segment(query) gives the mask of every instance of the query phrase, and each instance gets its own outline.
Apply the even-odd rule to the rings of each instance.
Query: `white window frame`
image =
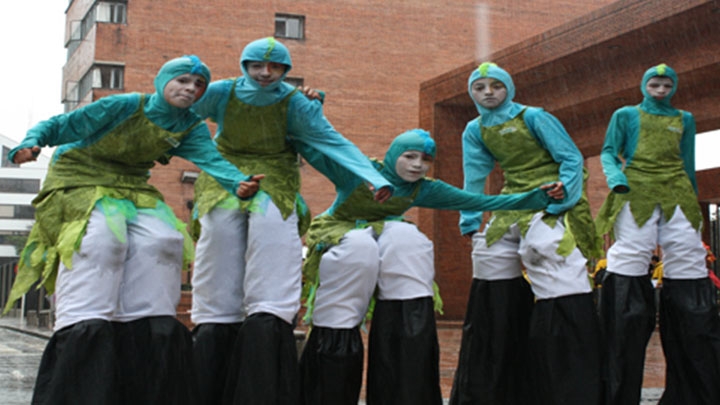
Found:
[[[305,39],[305,16],[301,15],[283,14],[275,14],[275,37],[294,39]]]

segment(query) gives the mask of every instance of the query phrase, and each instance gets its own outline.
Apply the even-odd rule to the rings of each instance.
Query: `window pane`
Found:
[[[92,88],[101,88],[103,83],[102,77],[102,73],[101,69],[96,67],[92,69]]]
[[[275,36],[284,37],[286,36],[286,21],[283,19],[276,19],[275,24]]]
[[[24,179],[4,178],[0,178],[0,188],[3,192],[12,193],[23,193],[34,194],[38,192],[40,187],[40,180],[36,179]]]
[[[111,22],[111,5],[107,3],[101,3],[97,3],[96,8],[96,22]]]
[[[300,21],[295,19],[289,19],[287,22],[287,36],[289,37],[296,38],[300,38]]]

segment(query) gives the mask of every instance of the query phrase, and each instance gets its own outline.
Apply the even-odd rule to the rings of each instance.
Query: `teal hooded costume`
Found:
[[[196,361],[205,372],[199,378],[201,397],[208,403],[232,402],[253,403],[295,403],[299,395],[299,382],[292,322],[300,307],[302,252],[300,236],[306,232],[311,216],[300,194],[300,175],[298,153],[308,161],[316,158],[305,153],[322,155],[361,177],[377,190],[392,186],[372,166],[358,148],[336,131],[324,116],[321,102],[309,99],[283,80],[293,68],[288,48],[273,38],[263,38],[250,42],[240,56],[241,77],[221,80],[210,84],[204,98],[193,107],[198,114],[217,123],[217,131],[213,139],[220,153],[245,173],[265,175],[258,193],[250,199],[242,200],[227,192],[205,173],[201,174],[195,186],[195,207],[193,211],[193,233],[198,240],[193,280],[194,289],[192,318],[197,327],[193,330]],[[285,65],[285,72],[279,79],[263,87],[248,74],[247,62],[270,62]],[[239,247],[233,252],[215,252],[213,248],[230,239]],[[235,219],[237,226],[227,226],[228,220],[214,220],[218,216]],[[241,249],[243,253],[239,258],[232,257]],[[239,345],[238,341],[253,342],[248,345]],[[281,217],[275,218],[275,206]]]
[[[473,235],[473,277],[464,325],[458,366],[449,404],[559,404],[572,403],[593,404],[600,396],[600,368],[598,323],[585,266],[588,258],[601,256],[601,239],[596,235],[585,188],[587,175],[581,153],[557,118],[538,107],[531,107],[514,102],[515,86],[509,73],[492,63],[483,63],[468,76],[468,91],[480,115],[467,124],[462,137],[465,190],[478,193],[484,191],[486,179],[497,164],[503,170],[504,180],[502,194],[524,192],[545,183],[560,181],[563,185],[565,199],[542,210],[506,211],[494,212],[484,230],[480,231],[483,218],[483,211],[461,211],[460,230],[463,235]],[[496,108],[484,108],[473,96],[473,82],[491,78],[502,83],[506,91],[506,98]],[[488,81],[481,92],[493,90],[495,81]],[[523,276],[523,269],[531,282],[529,287]]]
[[[148,182],[150,171],[157,161],[172,156],[178,156],[191,161],[214,176],[228,192],[234,193],[240,182],[249,178],[228,162],[224,160],[208,140],[209,130],[199,117],[188,109],[175,108],[166,102],[163,95],[164,86],[176,76],[187,73],[200,75],[210,81],[210,70],[195,56],[186,56],[168,61],[160,70],[155,79],[156,92],[152,94],[131,93],[108,96],[75,111],[55,116],[38,124],[29,130],[26,137],[8,156],[11,161],[18,150],[35,146],[58,146],[53,155],[42,189],[33,201],[36,211],[36,222],[32,229],[26,246],[20,256],[18,275],[5,311],[39,279],[49,294],[53,294],[59,261],[72,268],[72,254],[78,250],[91,211],[99,204],[108,217],[122,216],[131,221],[137,214],[137,208],[153,209],[155,215],[186,235],[185,264],[193,259],[193,246],[184,224],[174,216],[171,208],[164,203],[162,194]],[[123,230],[114,229],[120,239]],[[109,219],[108,223],[113,229],[115,221]]]
[[[630,202],[630,208],[638,226],[645,224],[656,205],[660,205],[666,220],[670,220],[678,205],[696,230],[701,228],[702,216],[697,199],[697,186],[695,174],[695,121],[691,113],[676,109],[669,103],[678,86],[678,76],[670,66],[658,65],[648,70],[642,78],[641,89],[644,99],[639,105],[623,107],[614,112],[608,127],[601,155],[601,159],[608,186],[612,190],[596,217],[598,231],[601,235],[611,232],[617,215],[626,202]],[[656,100],[647,93],[646,84],[652,77],[667,77],[673,80],[673,89],[663,100]],[[617,191],[622,185],[629,190],[621,193]]]
[[[607,253],[608,265],[601,292],[600,313],[604,329],[606,397],[608,404],[638,403],[641,396],[646,347],[656,325],[657,314],[654,290],[647,272],[647,264],[656,247],[660,245],[665,259],[659,310],[659,326],[667,367],[665,389],[660,404],[720,404],[720,323],[716,302],[716,293],[708,278],[700,231],[703,221],[701,210],[697,200],[697,187],[695,175],[695,122],[691,113],[674,108],[670,102],[678,87],[678,74],[669,66],[662,64],[647,69],[641,80],[642,101],[639,105],[625,106],[615,111],[609,123],[600,159],[610,191],[596,218],[599,234],[609,233],[615,240]],[[648,82],[655,77],[671,79],[672,90],[662,99],[654,99],[646,89]],[[618,216],[627,205],[630,216]]]
[[[468,123],[463,134],[463,164],[465,176],[465,190],[480,193],[484,191],[485,181],[497,162],[504,171],[505,179],[502,194],[527,191],[541,184],[559,180],[563,182],[565,193],[565,200],[547,207],[544,221],[551,225],[565,213],[566,235],[558,250],[560,255],[567,255],[577,246],[586,257],[598,257],[601,253],[601,240],[596,237],[585,188],[587,173],[583,166],[583,158],[562,125],[556,118],[537,107],[528,107],[513,101],[515,94],[515,86],[509,74],[494,64],[486,63],[473,71],[468,80],[468,90],[471,94],[472,83],[481,78],[493,78],[503,83],[507,90],[507,97],[500,106],[489,110],[473,99],[480,116]],[[502,237],[511,225],[518,223],[523,233],[527,231],[530,220],[537,211],[498,212],[487,230],[487,244],[491,245]],[[463,235],[479,230],[484,212],[463,210],[460,219],[460,230]],[[513,136],[503,136],[504,131],[523,131]]]
[[[402,272],[405,288],[412,283],[433,283],[425,277],[432,269],[406,267],[402,269],[382,264],[383,256],[368,258],[362,265],[350,257],[332,250],[353,230],[372,229],[372,237],[378,245],[388,223],[405,220],[402,216],[413,207],[454,210],[465,209],[543,209],[550,201],[545,191],[537,188],[519,194],[495,196],[468,193],[439,180],[426,177],[414,182],[404,181],[396,172],[397,159],[406,151],[418,151],[434,159],[436,151],[435,143],[426,130],[414,129],[399,135],[393,140],[382,161],[371,160],[378,172],[394,185],[393,197],[381,204],[375,201],[361,178],[318,154],[307,153],[317,158],[309,162],[328,176],[335,185],[337,196],[330,208],[313,220],[307,237],[308,255],[304,265],[306,320],[312,322],[316,291],[324,291],[318,298],[326,315],[325,324],[313,326],[301,358],[302,404],[327,405],[357,404],[362,380],[362,343],[358,325],[347,329],[348,318],[362,319],[362,302],[356,302],[370,296],[371,292],[364,289],[381,285],[386,272]],[[433,310],[441,311],[442,302],[436,285],[426,285],[422,290],[431,295],[424,296],[416,289],[406,291],[381,291],[370,305],[373,309],[368,362],[367,402],[388,403],[439,404],[442,400],[439,386],[437,340]],[[319,273],[320,260],[325,254],[340,258],[329,261],[343,267],[345,259],[353,262],[346,265],[364,275],[353,275],[352,281],[347,281],[345,268],[335,268],[333,277],[322,278]],[[408,257],[425,254],[426,246],[416,242],[409,233],[404,236],[411,241],[400,245],[385,241],[380,250],[403,250],[396,255]],[[345,294],[336,294],[334,289],[355,291],[349,302],[342,301]],[[405,295],[416,296],[412,299],[379,298]],[[360,245],[351,244],[343,249],[360,249]],[[400,313],[413,314],[404,317]]]
[[[131,93],[108,96],[72,112],[56,116],[33,127],[19,146],[11,151],[10,160],[22,148],[56,146],[43,187],[33,203],[36,209],[36,221],[20,259],[18,274],[7,309],[38,279],[50,294],[54,291],[60,261],[66,267],[58,297],[58,308],[63,307],[63,324],[59,313],[56,329],[44,352],[34,390],[33,403],[154,403],[195,404],[190,332],[174,316],[173,296],[179,296],[180,285],[174,284],[182,263],[176,255],[183,255],[185,264],[192,260],[193,246],[185,225],[174,214],[159,191],[149,184],[150,170],[157,162],[176,156],[187,159],[214,176],[228,192],[234,193],[247,176],[220,155],[210,141],[208,128],[199,116],[186,109],[171,106],[163,97],[167,83],[180,75],[193,74],[210,81],[210,71],[197,57],[191,55],[170,60],[162,66],[155,79],[156,92],[152,94]],[[171,227],[152,235],[161,238],[156,245],[142,244],[146,229],[158,219]],[[95,234],[109,228],[109,238],[88,239],[91,214],[95,219],[105,217],[107,226],[93,226]],[[81,294],[93,289],[99,291],[98,306],[84,310]],[[172,229],[182,234],[184,252],[177,250],[178,236]],[[107,263],[92,261],[107,256]],[[92,251],[87,249],[107,249],[107,253]],[[81,253],[81,242],[88,243]],[[119,320],[118,314],[130,314]]]

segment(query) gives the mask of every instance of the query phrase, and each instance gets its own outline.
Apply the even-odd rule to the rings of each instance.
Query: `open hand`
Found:
[[[240,182],[237,192],[237,196],[241,198],[249,198],[253,196],[257,192],[259,188],[259,181],[265,178],[265,174],[259,174],[257,175],[253,175],[250,180]]]

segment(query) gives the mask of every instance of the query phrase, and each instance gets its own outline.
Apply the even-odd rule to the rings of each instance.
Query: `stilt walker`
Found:
[[[159,191],[148,183],[150,170],[157,161],[176,156],[188,159],[215,178],[228,193],[248,198],[257,191],[259,176],[247,176],[220,155],[210,140],[208,127],[189,107],[204,95],[211,72],[196,56],[185,56],[167,61],[155,77],[156,92],[152,94],[131,93],[108,96],[69,113],[55,116],[33,127],[19,146],[11,151],[9,159],[17,163],[34,160],[42,146],[57,146],[41,191],[34,201],[36,220],[20,258],[19,271],[6,310],[39,279],[49,293],[55,293],[57,308],[55,330],[44,352],[34,389],[33,404],[121,404],[156,403],[195,404],[195,388],[190,331],[175,318],[181,290],[181,272],[193,258],[193,246],[185,224],[177,219]]]
[[[528,107],[514,102],[515,88],[509,73],[492,63],[482,63],[469,77],[468,90],[481,116],[468,123],[463,134],[463,160],[466,191],[483,192],[486,179],[497,163],[504,172],[503,193],[523,192],[548,182],[555,182],[549,194],[564,200],[545,209],[494,213],[484,230],[480,231],[483,212],[462,211],[460,223],[461,234],[472,237],[473,279],[464,326],[458,366],[451,396],[450,404],[596,404],[600,399],[599,327],[586,266],[587,258],[600,256],[599,239],[596,235],[585,190],[585,173],[582,155],[558,119],[537,107]],[[523,277],[524,269],[530,282],[529,289]]]
[[[664,266],[660,299],[660,331],[666,362],[666,385],[660,404],[719,404],[720,397],[720,320],[716,303],[716,294],[709,278],[705,260],[706,254],[701,238],[702,214],[698,203],[695,173],[695,122],[691,113],[674,108],[670,101],[679,86],[676,72],[664,63],[648,69],[643,76],[640,88],[644,98],[639,105],[622,107],[614,113],[608,127],[601,155],[604,173],[611,191],[598,214],[596,221],[600,234],[610,232],[615,241],[607,253],[608,271],[602,291],[601,317],[606,341],[606,404],[626,404],[639,402],[641,391],[646,347],[655,325],[655,306],[652,285],[646,270],[651,257],[659,245],[662,250]]]
[[[374,200],[360,178],[324,160],[310,160],[311,164],[327,175],[336,186],[337,196],[331,207],[313,220],[308,236],[309,255],[305,265],[307,306],[306,318],[313,325],[301,359],[302,381],[302,405],[356,405],[359,399],[363,368],[363,347],[360,332],[372,297],[374,297],[368,349],[367,405],[437,405],[442,403],[439,375],[439,351],[434,313],[439,307],[439,295],[434,286],[434,252],[432,242],[412,224],[403,220],[403,214],[412,207],[443,209],[543,209],[551,200],[541,188],[515,195],[493,196],[467,193],[439,180],[424,177],[435,157],[435,142],[425,130],[414,129],[397,136],[390,146],[382,163],[374,160],[377,171],[392,183],[395,189],[393,197],[381,204]]]

